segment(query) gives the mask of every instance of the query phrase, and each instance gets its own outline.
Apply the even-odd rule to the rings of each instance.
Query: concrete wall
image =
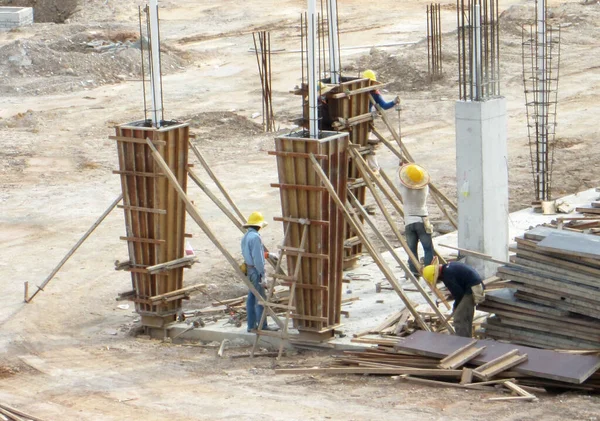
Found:
[[[19,27],[29,25],[33,23],[33,8],[29,7],[0,7],[0,30],[8,30]]]
[[[480,102],[460,101],[456,102],[456,140],[458,207],[459,216],[458,241],[459,247],[487,254],[497,259],[506,260],[508,256],[508,176],[506,98],[498,98]],[[484,278],[493,275],[497,265],[469,257],[466,262],[475,267]]]

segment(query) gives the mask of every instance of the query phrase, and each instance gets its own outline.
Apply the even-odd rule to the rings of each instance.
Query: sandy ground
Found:
[[[4,298],[0,313],[0,400],[52,420],[183,419],[326,419],[349,420],[390,419],[449,419],[530,420],[598,419],[600,399],[576,394],[543,398],[538,404],[484,402],[485,394],[405,385],[386,378],[275,376],[273,360],[216,359],[213,349],[165,344],[131,336],[137,314],[117,308],[116,294],[131,289],[127,274],[113,271],[113,261],[126,257],[126,247],[117,240],[124,230],[121,213],[113,212],[31,305],[22,305],[23,281],[39,284],[66,252],[120,192],[118,178],[110,173],[117,165],[115,144],[109,138],[115,124],[143,118],[141,85],[130,67],[133,57],[98,61],[79,51],[64,56],[51,52],[68,49],[59,41],[95,32],[91,39],[112,38],[116,33],[136,31],[138,1],[85,1],[83,11],[66,25],[41,25],[0,34],[0,54],[17,41],[35,43],[35,47],[10,52],[16,67],[1,67],[3,96],[0,100],[0,245],[0,287]],[[254,54],[249,53],[252,30],[271,30],[273,48],[299,49],[298,23],[303,1],[161,1],[164,45],[174,64],[164,78],[166,118],[192,119],[199,146],[245,214],[260,208],[268,219],[280,214],[277,191],[268,185],[276,181],[275,160],[265,152],[273,147],[272,136],[260,133],[260,119],[250,117],[261,110],[259,82]],[[455,194],[453,104],[457,95],[455,61],[455,10],[452,3],[443,3],[445,78],[433,84],[426,83],[425,2],[386,0],[375,2],[340,0],[341,45],[350,46],[415,41],[415,46],[342,51],[342,60],[347,72],[354,74],[369,64],[393,82],[389,98],[398,93],[403,99],[402,130],[412,154],[429,169],[434,179],[450,196]],[[564,25],[554,185],[556,196],[598,185],[598,127],[600,72],[597,65],[599,4],[550,2],[556,23]],[[502,90],[508,101],[511,211],[526,206],[533,198],[525,120],[518,25],[531,10],[514,8],[501,24]],[[229,296],[244,292],[212,245],[189,220],[193,246],[202,261],[186,274],[186,284],[207,283],[216,295]],[[274,106],[282,132],[292,127],[286,121],[300,113],[299,99],[287,92],[300,82],[299,54],[273,55]],[[237,254],[241,234],[192,186],[189,193],[228,249]],[[305,354],[282,359],[280,366],[319,364],[325,356]],[[281,227],[274,224],[264,232],[265,243],[274,245],[282,236]],[[381,155],[381,166],[391,170],[397,163],[391,155]],[[501,11],[526,2],[500,1]],[[188,306],[195,307],[207,300],[197,297]],[[34,53],[45,61],[27,60]],[[390,116],[395,125],[398,118],[392,110]],[[92,64],[79,66],[79,59]]]

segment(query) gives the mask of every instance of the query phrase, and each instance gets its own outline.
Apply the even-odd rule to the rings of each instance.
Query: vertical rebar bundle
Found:
[[[428,73],[431,80],[432,80],[442,77],[442,39],[440,3],[434,4],[433,3],[427,6],[427,38],[428,60]]]
[[[162,67],[160,57],[160,32],[158,10],[158,6],[156,4],[138,8],[139,18],[141,61],[141,77],[143,86],[144,118],[146,121],[150,112],[150,117],[153,127],[159,128],[164,120],[164,102],[162,84]],[[147,84],[150,88],[150,102],[147,98]],[[145,17],[145,26],[143,21]],[[143,47],[147,47],[146,51]]]
[[[560,56],[560,28],[552,28],[546,24],[546,8],[545,0],[537,0],[536,5],[536,24],[524,25],[522,29],[522,44],[523,78],[527,115],[528,134],[533,178],[537,201],[546,201],[551,200],[552,173],[554,156],[557,102]]]
[[[263,128],[264,132],[271,132],[275,131],[275,122],[272,104],[272,81],[271,58],[271,47],[270,32],[262,31],[257,33],[253,33],[254,46],[256,54],[259,76],[261,81],[262,95],[262,106]]]
[[[320,95],[321,87],[320,82],[329,83],[337,83],[341,82],[340,63],[339,31],[337,27],[337,6],[332,3],[336,0],[321,0],[320,7],[322,12],[315,15],[315,24],[316,33],[312,37],[309,29],[310,23],[308,14],[301,14],[300,21],[301,53],[302,83],[302,90],[308,93],[302,96],[304,114],[303,118],[310,121],[312,115],[317,115],[317,121],[322,117],[318,115],[318,101],[311,105],[310,98],[312,90],[309,76],[314,73],[317,81],[317,95]],[[333,19],[336,24],[332,27]],[[321,128],[321,123],[316,125]],[[310,49],[313,53],[309,54]]]
[[[457,0],[458,50],[459,96],[460,100],[480,101],[500,95],[499,34],[499,23],[498,0]]]

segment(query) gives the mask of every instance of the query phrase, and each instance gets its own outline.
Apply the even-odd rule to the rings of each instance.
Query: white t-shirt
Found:
[[[399,182],[399,190],[402,196],[404,208],[404,216],[405,226],[422,221],[422,217],[428,216],[427,203],[427,197],[429,192],[429,188],[427,185],[421,189],[409,189],[403,184]]]

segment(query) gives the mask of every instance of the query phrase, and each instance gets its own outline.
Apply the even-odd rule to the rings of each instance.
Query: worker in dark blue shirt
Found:
[[[438,264],[437,258],[434,258],[432,264],[423,268],[423,276],[428,283],[435,285],[438,280],[441,280],[448,289],[454,298],[453,313],[455,331],[457,336],[472,337],[472,325],[474,316],[475,306],[485,300],[484,287],[480,275],[471,267],[463,263],[453,262],[443,265]]]

